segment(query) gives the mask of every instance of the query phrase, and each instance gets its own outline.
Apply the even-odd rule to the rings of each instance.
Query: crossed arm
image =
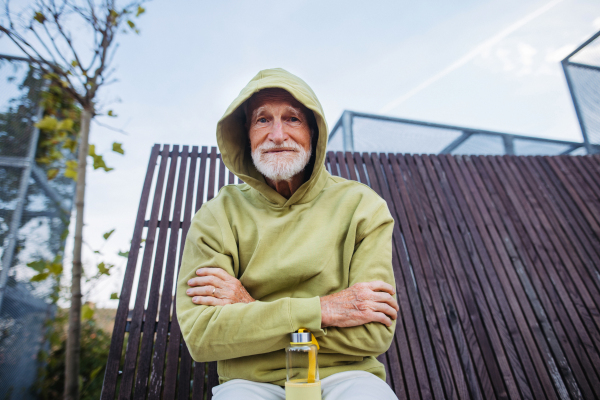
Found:
[[[376,356],[386,351],[392,338],[398,307],[395,299],[391,266],[391,237],[393,222],[386,209],[371,216],[372,223],[355,245],[350,266],[349,287],[337,293],[322,297],[293,298],[287,297],[267,302],[253,299],[236,277],[237,266],[235,262],[238,247],[234,237],[224,228],[226,221],[219,223],[209,210],[204,207],[194,218],[187,236],[177,287],[177,315],[182,334],[193,358],[197,361],[213,361],[268,353],[282,349],[289,343],[288,334],[300,328],[306,328],[314,332],[321,346],[321,353],[338,353],[359,356]]]
[[[399,307],[394,295],[395,291],[392,285],[381,281],[357,283],[342,291],[320,298],[321,310],[321,327],[350,327],[363,325],[372,322],[378,322],[390,327],[396,318]],[[239,303],[250,303],[255,301],[239,281],[220,268],[205,267],[196,270],[197,277],[192,278],[187,282],[190,287],[185,293],[192,298],[194,304],[209,306],[222,306]]]

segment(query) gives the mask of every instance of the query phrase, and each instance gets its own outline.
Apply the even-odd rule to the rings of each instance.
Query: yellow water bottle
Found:
[[[298,332],[292,333],[290,345],[286,349],[286,381],[285,386],[286,400],[321,400],[321,383],[319,379],[319,375],[317,357],[319,346],[313,334],[309,331],[305,329],[299,329]]]

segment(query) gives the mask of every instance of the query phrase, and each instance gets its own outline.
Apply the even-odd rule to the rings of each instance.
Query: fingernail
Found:
[[[191,290],[192,289],[186,291],[187,294],[191,294]]]
[[[189,280],[188,283],[188,285],[191,285],[192,284],[192,280]]]
[[[198,301],[198,297],[193,297],[193,302],[197,302]]]

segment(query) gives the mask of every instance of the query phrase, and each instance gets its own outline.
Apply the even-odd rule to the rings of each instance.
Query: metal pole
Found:
[[[20,183],[16,206],[13,213],[7,240],[8,241],[2,262],[2,269],[0,272],[0,313],[2,309],[4,295],[8,278],[8,274],[13,262],[17,239],[18,232],[22,218],[23,211],[28,187],[35,156],[39,134],[39,128],[32,126],[33,131],[30,140],[27,157],[27,162],[23,170]],[[38,120],[41,119],[43,111],[41,107],[38,112]]]
[[[505,154],[508,155],[514,155],[514,145],[513,138],[510,136],[504,136],[502,137],[505,149]]]
[[[353,117],[353,113],[349,111],[345,110],[342,116],[342,126],[344,137],[344,151],[354,152],[353,136],[352,121]]]
[[[574,86],[568,68],[568,59],[564,59],[561,63],[565,76],[567,83],[572,99],[574,107],[578,120],[584,141],[584,145],[588,154],[593,154],[594,152],[588,137],[582,112],[581,112],[577,98],[574,91]]]

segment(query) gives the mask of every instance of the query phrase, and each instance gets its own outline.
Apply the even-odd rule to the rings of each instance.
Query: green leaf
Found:
[[[68,238],[69,231],[68,229],[64,229],[60,236],[61,240],[62,241],[66,240],[67,236]]]
[[[42,273],[44,270],[46,266],[46,261],[44,260],[36,260],[38,261],[31,262],[26,265],[39,273]]]
[[[108,264],[108,265],[103,262],[102,262],[97,265],[100,274],[103,275],[110,275],[110,271],[114,265],[110,264]]]
[[[112,229],[112,230],[103,234],[104,239],[107,240],[112,234],[115,230],[116,229]]]
[[[112,111],[114,110],[109,110],[107,113],[107,115],[113,117],[117,117],[117,115]]]
[[[35,126],[41,130],[51,131],[55,130],[58,124],[57,118],[49,116],[45,116],[42,120],[35,124]]]
[[[82,320],[86,321],[92,319],[94,315],[94,311],[87,303],[83,305],[81,309],[81,316]]]
[[[77,174],[78,162],[74,160],[69,160],[65,162],[66,166],[66,169],[64,173],[64,177],[70,178],[76,181],[77,181]]]
[[[41,12],[35,12],[34,17],[33,16],[34,20],[35,20],[41,24],[43,24],[45,22],[46,18]]]
[[[100,254],[102,253],[98,250],[94,250],[94,253],[96,254]]]
[[[120,252],[122,251],[118,252],[118,255],[123,257],[128,258],[129,254],[129,251],[125,252]]]
[[[75,60],[74,59],[71,63],[71,65],[74,67],[76,67],[80,64]]]
[[[102,370],[105,366],[106,365],[101,365],[93,370],[90,374],[90,381],[94,379]]]
[[[62,264],[58,263],[50,263],[52,264],[48,264],[48,272],[56,276],[60,275],[63,271],[63,267]]]
[[[56,128],[58,130],[71,131],[73,127],[74,123],[73,119],[67,118],[59,122]]]
[[[71,139],[66,139],[62,147],[66,149],[70,150],[71,153],[75,153],[77,145],[77,143],[75,140]]]
[[[112,147],[112,151],[122,154],[124,154],[124,150],[122,148],[122,144],[123,143],[113,142]]]
[[[60,169],[54,168],[47,170],[47,179],[50,180],[54,179],[58,174],[59,170]]]
[[[145,8],[144,8],[140,6],[139,5],[136,13],[136,17],[138,17],[146,11]]]
[[[93,144],[89,144],[88,149],[88,154],[93,157],[96,156],[95,149],[95,145]]]
[[[114,292],[115,293],[111,293],[110,298],[112,300],[118,300],[119,298],[118,293]]]
[[[135,27],[135,23],[132,21],[131,20],[127,20],[127,24],[128,24],[130,28],[134,29]]]
[[[49,272],[44,272],[36,275],[31,278],[31,282],[39,282],[44,280],[48,278],[49,274]]]

